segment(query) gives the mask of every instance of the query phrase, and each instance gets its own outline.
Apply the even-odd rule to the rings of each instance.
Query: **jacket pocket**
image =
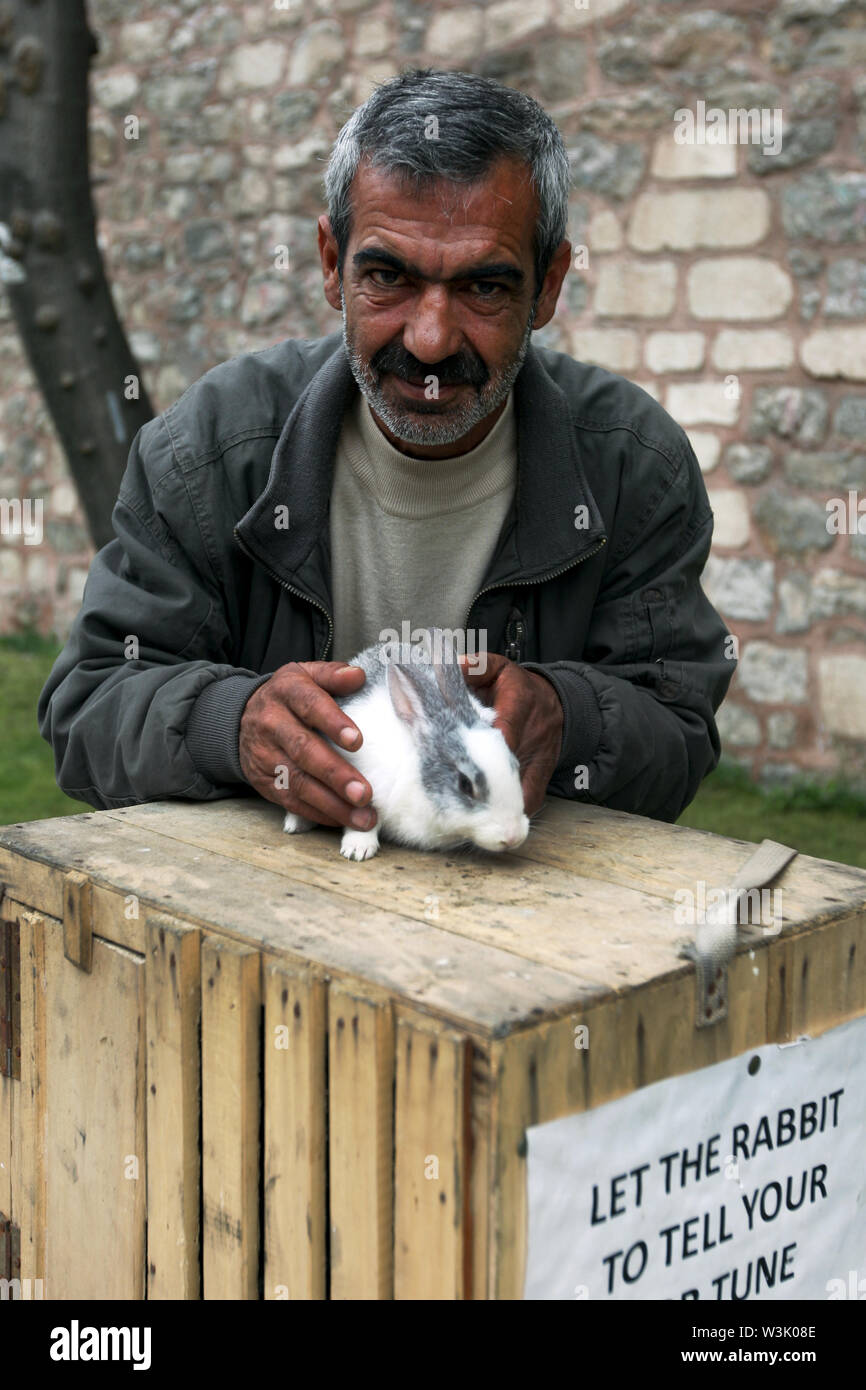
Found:
[[[635,615],[639,632],[639,644],[640,656],[647,660],[656,661],[663,659],[670,651],[674,640],[676,599],[670,588],[649,584],[636,594]]]

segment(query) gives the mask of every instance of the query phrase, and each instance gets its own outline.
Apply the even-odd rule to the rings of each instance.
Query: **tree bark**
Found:
[[[20,337],[62,443],[94,543],[99,548],[113,537],[111,514],[134,434],[154,413],[112,299],[97,241],[90,181],[88,123],[88,70],[99,45],[88,25],[84,0],[0,0],[0,270]]]

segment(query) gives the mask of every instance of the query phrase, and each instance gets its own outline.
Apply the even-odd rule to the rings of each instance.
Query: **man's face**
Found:
[[[336,247],[326,218],[320,219],[320,240],[328,301],[343,310],[344,340],[355,379],[376,415],[397,439],[415,445],[450,445],[466,436],[504,402],[524,359],[542,305],[545,323],[551,315],[565,270],[553,274],[552,302],[547,276],[540,299],[536,297],[532,247],[537,208],[527,166],[504,159],[481,181],[470,186],[443,182],[417,193],[412,186],[363,163],[352,184],[352,226],[341,280],[336,271]]]

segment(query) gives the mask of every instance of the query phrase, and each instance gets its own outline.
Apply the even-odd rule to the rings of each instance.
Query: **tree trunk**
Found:
[[[154,413],[112,300],[99,250],[90,187],[88,124],[88,68],[99,44],[88,26],[84,0],[0,0],[0,271],[21,339],[61,440],[94,543],[99,548],[113,537],[111,514],[134,434]]]

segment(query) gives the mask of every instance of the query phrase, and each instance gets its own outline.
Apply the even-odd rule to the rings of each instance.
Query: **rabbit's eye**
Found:
[[[465,773],[460,773],[458,783],[458,787],[461,793],[470,797],[474,797],[474,785],[470,778]]]

